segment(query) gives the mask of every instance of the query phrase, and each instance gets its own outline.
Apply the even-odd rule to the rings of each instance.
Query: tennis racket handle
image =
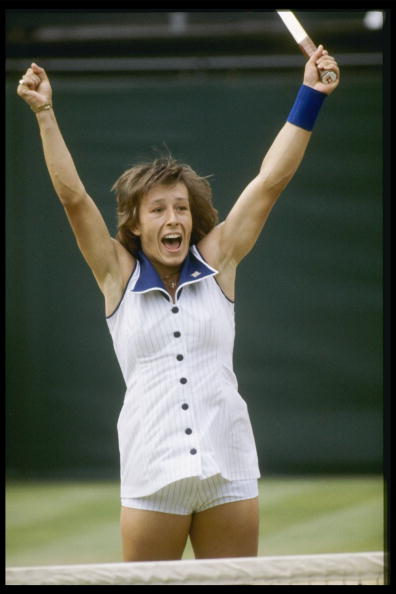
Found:
[[[300,42],[298,44],[303,54],[308,58],[310,58],[317,48],[311,38],[307,36]],[[337,73],[331,70],[325,71],[320,71],[320,77],[323,83],[334,82],[337,78]]]

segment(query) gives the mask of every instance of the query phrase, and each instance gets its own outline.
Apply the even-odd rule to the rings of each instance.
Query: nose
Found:
[[[175,209],[171,206],[167,209],[166,225],[173,225],[177,224],[177,214]]]

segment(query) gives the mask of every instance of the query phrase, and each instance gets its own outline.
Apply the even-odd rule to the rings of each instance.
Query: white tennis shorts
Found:
[[[203,480],[198,477],[190,477],[172,483],[150,495],[137,498],[121,498],[122,507],[136,508],[180,515],[191,515],[222,504],[232,502],[254,498],[258,496],[258,483],[257,479],[229,481],[218,474]]]

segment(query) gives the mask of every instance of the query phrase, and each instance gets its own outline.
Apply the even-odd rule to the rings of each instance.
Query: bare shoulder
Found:
[[[224,294],[233,302],[235,298],[235,283],[237,264],[233,260],[230,254],[225,253],[223,249],[222,237],[223,227],[224,223],[221,223],[214,228],[198,243],[197,248],[207,263],[218,271],[216,279]]]
[[[198,243],[197,247],[199,251],[202,255],[206,262],[216,269],[219,269],[222,260],[220,251],[221,243],[221,228],[223,223],[221,223],[215,227]]]
[[[135,265],[136,261],[135,257],[116,239],[112,238],[113,245],[116,253],[119,264],[122,277],[126,275],[129,279],[129,277]]]
[[[136,264],[136,260],[132,254],[118,241],[112,237],[113,246],[116,254],[116,258],[118,263],[117,270],[107,276],[101,288],[105,299],[106,317],[112,314],[118,305],[121,299]]]

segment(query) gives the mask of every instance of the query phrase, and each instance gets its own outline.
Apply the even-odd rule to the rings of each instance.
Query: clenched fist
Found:
[[[52,89],[48,78],[44,69],[33,62],[20,80],[17,89],[17,94],[31,107],[33,111],[40,111],[40,108],[46,105],[51,105],[52,99]]]

